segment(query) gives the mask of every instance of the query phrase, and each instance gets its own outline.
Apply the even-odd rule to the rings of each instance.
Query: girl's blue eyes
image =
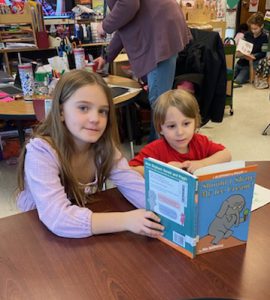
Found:
[[[88,112],[91,108],[87,106],[80,106],[78,107],[80,111],[84,112]],[[109,112],[109,110],[107,109],[101,109],[100,108],[99,113],[105,116],[107,116]]]

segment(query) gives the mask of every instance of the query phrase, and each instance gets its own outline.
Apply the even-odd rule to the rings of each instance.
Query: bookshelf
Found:
[[[30,5],[26,4],[24,10],[23,14],[0,14],[0,41],[4,46],[4,48],[0,49],[0,53],[3,53],[4,60],[8,73],[11,74],[8,55],[9,52],[18,52],[31,50],[38,49],[37,42],[37,35],[36,37],[37,25],[34,13],[31,9]],[[25,44],[25,46],[21,46],[21,43]],[[28,47],[27,44],[34,45]],[[8,42],[9,47],[6,46]],[[15,46],[18,44],[18,47]]]

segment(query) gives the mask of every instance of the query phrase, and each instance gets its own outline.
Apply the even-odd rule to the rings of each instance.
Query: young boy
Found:
[[[262,45],[268,42],[267,34],[263,33],[264,20],[264,16],[261,12],[257,12],[250,17],[247,22],[250,30],[244,34],[244,40],[253,44],[253,48],[250,56],[247,56],[239,54],[240,59],[238,61],[235,67],[235,76],[234,81],[239,84],[243,84],[249,81],[249,60],[253,61],[253,65],[256,70],[256,68],[260,59],[266,56],[266,52],[262,52]]]
[[[223,145],[212,142],[205,136],[194,132],[200,125],[200,117],[198,103],[192,94],[182,89],[178,89],[169,91],[161,95],[157,100],[154,106],[154,111],[153,120],[156,131],[162,137],[145,146],[136,157],[129,162],[130,166],[144,176],[144,158],[149,157],[154,158],[177,167],[185,169],[189,172],[193,173],[197,169],[204,166],[229,161],[231,160],[231,154]]]

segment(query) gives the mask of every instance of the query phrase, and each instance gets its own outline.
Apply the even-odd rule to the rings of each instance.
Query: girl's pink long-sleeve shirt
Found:
[[[92,215],[92,211],[87,208],[73,205],[68,198],[60,179],[59,174],[60,164],[56,152],[45,140],[38,138],[30,139],[30,141],[26,147],[27,150],[25,160],[25,189],[18,195],[17,202],[18,208],[23,211],[27,211],[33,209],[37,209],[39,217],[48,229],[57,235],[64,237],[79,238],[87,237],[92,235],[92,229],[91,225]],[[119,190],[134,206],[141,208],[145,208],[145,202],[144,179],[136,172],[131,170],[126,159],[122,157],[112,170],[109,179]]]

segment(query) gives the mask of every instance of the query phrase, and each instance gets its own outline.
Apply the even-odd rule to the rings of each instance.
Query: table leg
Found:
[[[267,131],[268,131],[269,128],[270,130],[270,122],[264,130],[263,129],[262,135],[268,135]]]
[[[21,120],[16,120],[16,124],[18,132],[19,138],[19,140],[21,147],[24,145],[25,139],[25,135],[22,124]]]
[[[127,130],[128,138],[130,145],[131,154],[131,158],[134,158],[134,153],[133,136],[131,121],[131,118],[130,105],[127,105],[125,109],[126,111],[126,120]]]
[[[6,71],[9,75],[13,75],[11,73],[11,69],[10,68],[8,56],[7,52],[4,52],[3,55],[3,59],[5,63]]]

